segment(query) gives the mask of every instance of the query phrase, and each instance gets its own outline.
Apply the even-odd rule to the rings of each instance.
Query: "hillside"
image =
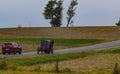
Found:
[[[116,40],[120,39],[120,27],[112,26],[110,27],[76,27],[64,28],[66,27],[58,28],[53,28],[43,27],[39,28],[41,27],[37,28],[33,27],[34,28],[1,28],[0,31],[0,38],[4,38],[2,37],[9,38],[7,37],[14,38],[80,38],[84,39],[82,38],[87,39],[107,39]]]

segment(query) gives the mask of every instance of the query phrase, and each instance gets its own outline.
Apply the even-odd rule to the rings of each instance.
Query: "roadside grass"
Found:
[[[117,48],[109,48],[105,50],[101,50],[97,52],[99,53],[103,53],[108,54],[106,53],[111,54],[113,54],[120,53],[120,47],[115,47]]]
[[[94,56],[102,54],[119,54],[120,52],[116,52],[119,51],[120,51],[120,47],[116,47],[118,48],[112,48],[104,50],[94,50],[81,52],[77,53],[72,53],[62,54],[58,54],[48,55],[50,54],[46,55],[48,54],[44,55],[38,55],[26,57],[22,57],[12,58],[8,58],[0,59],[0,63],[2,61],[6,61],[7,63],[19,66],[29,66],[38,64],[42,64],[47,63],[56,62],[56,60],[60,61],[69,60],[80,58],[82,58],[90,56]]]
[[[61,61],[65,60],[69,60],[73,59],[82,58],[87,56],[91,54],[91,55],[95,55],[91,52],[87,53],[85,52],[81,52],[83,53],[75,53],[63,54],[53,55],[55,54],[51,55],[40,55],[39,57],[39,55],[27,57],[22,57],[12,58],[8,58],[2,59],[5,61],[10,64],[16,65],[19,66],[29,66],[38,64],[49,63],[54,62],[58,60]]]
[[[0,59],[0,63],[2,60],[7,62],[8,63],[15,65],[22,66],[29,66],[37,64],[49,63],[54,62],[57,60],[61,61],[65,60],[69,60],[73,59],[82,58],[90,56],[93,56],[101,54],[116,54],[120,53],[120,47],[116,47],[118,48],[111,48],[104,50],[93,50],[76,53],[72,53],[62,54],[58,54],[48,55],[50,54],[46,55],[48,54],[44,55],[38,55],[26,57],[22,57],[12,58],[8,58]]]

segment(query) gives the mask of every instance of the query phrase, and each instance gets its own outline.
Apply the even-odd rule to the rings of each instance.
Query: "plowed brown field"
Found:
[[[109,27],[76,27],[64,28],[66,27],[58,28],[50,28],[44,27],[34,28],[36,27],[32,28],[1,28],[0,31],[0,38],[4,37],[8,37],[6,38],[10,37],[15,38],[13,37],[18,38],[80,38],[84,39],[82,38],[87,39],[107,39],[116,40],[120,39],[120,27],[115,26],[111,26]]]

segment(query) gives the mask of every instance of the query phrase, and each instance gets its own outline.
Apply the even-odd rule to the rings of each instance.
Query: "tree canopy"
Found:
[[[43,14],[45,18],[45,19],[49,20],[48,19],[50,20],[51,27],[60,27],[62,24],[62,14],[63,6],[62,8],[63,1],[61,0],[50,0],[46,6]]]

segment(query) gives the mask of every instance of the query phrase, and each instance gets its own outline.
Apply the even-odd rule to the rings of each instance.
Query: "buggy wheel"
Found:
[[[22,51],[17,52],[20,54],[22,54]]]
[[[5,52],[2,52],[3,55],[5,55]]]
[[[53,54],[53,50],[52,49],[51,54]]]
[[[12,53],[15,55],[16,54],[16,50]]]
[[[22,49],[17,49],[16,53],[22,54]]]
[[[8,52],[9,56],[11,53],[12,52]]]

